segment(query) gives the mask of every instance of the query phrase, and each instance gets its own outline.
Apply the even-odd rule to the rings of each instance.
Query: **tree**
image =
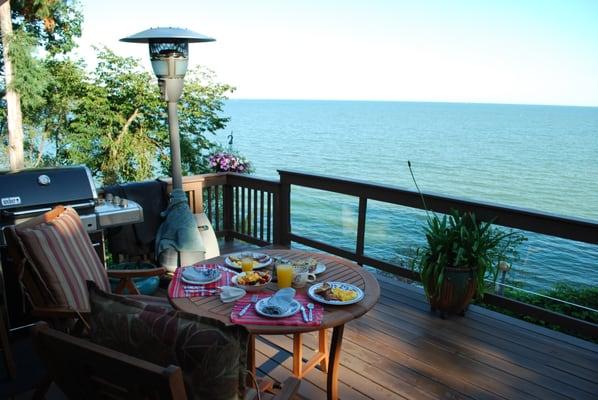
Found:
[[[8,61],[12,62],[16,71],[11,86],[21,97],[21,107],[7,107],[6,102],[0,105],[0,138],[5,137],[7,131],[6,116],[9,109],[22,109],[24,156],[28,166],[86,164],[98,179],[108,183],[146,179],[160,173],[169,175],[170,167],[169,145],[165,102],[161,101],[155,78],[142,69],[138,60],[119,56],[106,48],[98,49],[98,66],[89,74],[83,61],[71,59],[68,55],[81,31],[82,16],[78,8],[78,2],[65,0],[17,0],[11,2],[13,34],[9,43],[9,55],[0,58],[0,72],[7,71]],[[229,119],[222,115],[223,103],[232,87],[215,81],[213,72],[199,68],[188,72],[183,96],[179,104],[183,173],[202,173],[208,171],[206,156],[213,144],[208,135],[224,127]],[[0,166],[5,163],[0,150]],[[7,89],[0,84],[0,91]]]
[[[62,0],[16,0],[11,2],[5,1],[0,8],[0,22],[2,26],[2,57],[0,61],[0,71],[4,76],[4,87],[0,82],[0,92],[3,98],[0,113],[6,123],[0,124],[1,133],[8,133],[11,168],[23,166],[23,144],[27,135],[23,128],[23,115],[33,114],[35,108],[41,106],[45,100],[44,93],[49,76],[43,68],[43,63],[34,55],[37,49],[43,48],[47,54],[46,59],[51,59],[60,54],[68,52],[75,46],[75,39],[81,35],[82,15],[76,1]],[[32,143],[39,142],[39,140],[28,140]]]
[[[56,144],[56,159],[62,163],[86,164],[104,184],[147,179],[161,172],[168,175],[170,170],[169,143],[165,103],[161,99],[155,78],[141,67],[139,60],[128,57],[120,57],[107,48],[97,50],[98,64],[94,72],[81,85],[63,80],[72,78],[73,73],[55,74],[56,82],[67,97],[77,99],[68,107],[62,107],[60,113],[52,112],[54,118],[61,113],[60,124],[50,123],[46,124],[54,127],[51,136]],[[215,145],[206,135],[224,127],[229,119],[220,115],[227,93],[234,89],[229,85],[216,83],[212,72],[197,68],[188,73],[184,93],[179,105],[179,115],[183,169],[183,173],[202,173],[208,171],[206,157],[208,150]]]
[[[10,41],[11,43],[13,35],[10,2],[6,0],[0,7],[0,30],[2,33],[2,51],[4,63],[3,67],[3,71],[5,79],[5,88],[3,97],[6,105],[6,115],[8,135],[8,157],[11,170],[21,169],[24,165],[23,146],[23,136],[22,119],[20,99],[19,93],[15,89],[13,83],[15,74],[13,64],[9,55],[11,48]]]

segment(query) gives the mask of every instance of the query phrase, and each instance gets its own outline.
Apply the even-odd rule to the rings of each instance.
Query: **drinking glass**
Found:
[[[241,267],[243,272],[249,272],[253,270],[254,262],[253,258],[249,257],[243,257],[241,260]]]
[[[280,289],[285,288],[291,287],[293,276],[293,269],[292,265],[281,264],[276,266],[278,282],[278,286]]]

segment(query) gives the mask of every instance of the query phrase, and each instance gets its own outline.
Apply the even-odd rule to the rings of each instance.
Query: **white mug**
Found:
[[[316,280],[316,276],[314,273],[310,273],[308,268],[303,267],[299,268],[295,267],[293,270],[293,277],[292,286],[296,288],[302,288],[308,283],[314,282]]]

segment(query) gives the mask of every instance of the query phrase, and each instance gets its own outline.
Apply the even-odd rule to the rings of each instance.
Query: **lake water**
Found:
[[[406,166],[410,159],[420,188],[425,191],[598,220],[598,108],[514,105],[389,102],[332,101],[231,100],[226,103],[225,114],[232,118],[227,130],[217,135],[223,143],[233,130],[235,148],[252,160],[258,176],[277,177],[277,169],[288,169],[364,180],[415,189]],[[521,247],[521,260],[515,264],[509,278],[522,283],[526,289],[548,288],[559,281],[581,284],[598,285],[598,247],[527,232],[529,240]],[[357,200],[351,197],[331,194],[309,189],[292,188],[292,226],[295,233],[354,250],[357,221]],[[366,222],[366,255],[401,263],[424,239],[422,233],[423,213],[412,209],[368,201],[368,218]]]

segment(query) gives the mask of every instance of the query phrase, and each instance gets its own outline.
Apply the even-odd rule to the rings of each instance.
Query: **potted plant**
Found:
[[[417,249],[413,265],[420,274],[426,295],[433,311],[439,310],[443,319],[446,312],[463,315],[473,297],[481,298],[485,292],[485,279],[496,280],[499,272],[499,263],[512,262],[517,256],[517,248],[526,239],[522,234],[493,227],[491,223],[478,220],[473,212],[461,213],[455,210],[442,217],[428,211],[423,196],[416,185],[427,213],[427,225],[425,229],[426,245]]]

